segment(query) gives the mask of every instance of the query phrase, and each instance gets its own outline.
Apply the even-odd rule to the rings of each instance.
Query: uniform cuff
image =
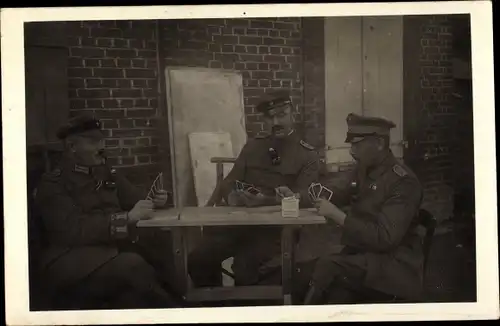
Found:
[[[124,239],[128,237],[128,213],[126,212],[118,212],[120,213],[115,213],[111,215],[111,222],[110,229],[111,237],[115,239]]]

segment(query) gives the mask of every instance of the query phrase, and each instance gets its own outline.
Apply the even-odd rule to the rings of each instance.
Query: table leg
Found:
[[[292,305],[292,285],[293,273],[294,257],[293,234],[293,227],[289,226],[285,226],[282,231],[282,237],[281,241],[282,251],[282,283],[283,293],[284,305]]]
[[[186,236],[185,228],[173,228],[172,231],[174,256],[175,272],[177,280],[176,284],[177,290],[180,294],[184,296],[187,294],[188,286],[187,255]]]

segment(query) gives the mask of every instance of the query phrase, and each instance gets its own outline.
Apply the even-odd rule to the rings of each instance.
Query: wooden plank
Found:
[[[353,161],[349,151],[349,146],[345,142],[347,127],[345,118],[350,113],[362,114],[362,95],[361,34],[361,17],[327,17],[325,21],[324,41],[325,45],[325,143],[330,147],[326,154],[326,162],[334,164]]]
[[[172,169],[174,192],[174,203],[176,207],[191,206],[197,205],[194,187],[193,175],[191,167],[188,139],[188,134],[192,132],[230,132],[234,155],[238,155],[246,141],[245,119],[243,97],[242,77],[240,73],[226,70],[188,67],[166,67],[166,82],[171,156],[173,160]]]
[[[275,300],[283,298],[282,290],[282,286],[237,286],[235,287],[200,288],[191,290],[187,293],[186,298],[187,301],[195,302],[206,301],[206,302],[213,301],[238,300]]]
[[[363,115],[384,117],[396,123],[396,128],[391,130],[391,148],[397,157],[402,157],[403,153],[402,141],[403,137],[403,44],[402,34],[403,29],[401,16],[378,16],[374,17],[363,17],[363,87],[364,91],[363,108]]]
[[[177,291],[182,295],[187,294],[189,282],[188,284],[187,256],[187,248],[186,237],[184,228],[176,228],[172,230],[172,237],[174,256],[174,262],[176,278],[175,286]]]
[[[282,286],[284,305],[291,305],[292,303],[293,262],[294,258],[293,256],[294,252],[293,247],[293,228],[289,226],[283,227],[282,234],[281,244],[282,248]]]
[[[263,209],[256,210],[236,207],[184,207],[180,214],[180,219],[176,218],[171,211],[167,211],[165,216],[162,210],[155,211],[155,216],[151,219],[138,222],[137,227],[178,227],[211,226],[226,226],[230,225],[234,226],[257,225],[296,225],[323,224],[327,222],[324,217],[318,215],[314,209],[306,210],[301,210],[299,218],[283,218],[281,215],[281,208],[278,212],[275,208],[269,208],[267,212]]]
[[[214,157],[233,157],[234,153],[232,147],[231,136],[229,132],[198,132],[189,134],[189,143],[191,162],[194,178],[196,196],[198,206],[202,207],[206,205],[216,187],[217,179],[216,165],[210,161]],[[222,164],[223,169],[222,172],[224,178],[228,173],[234,164]]]

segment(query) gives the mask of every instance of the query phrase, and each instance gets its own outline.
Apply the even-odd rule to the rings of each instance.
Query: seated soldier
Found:
[[[342,237],[341,242],[345,247],[341,253],[321,258],[316,262],[305,304],[349,304],[369,301],[379,296],[388,298],[396,296],[409,300],[419,299],[422,289],[423,267],[423,255],[421,238],[416,231],[422,195],[422,188],[415,174],[406,166],[397,160],[390,149],[390,129],[396,126],[390,121],[380,118],[365,117],[349,114],[347,118],[348,129],[346,141],[351,144],[351,154],[356,164],[351,176],[344,185],[330,186],[334,194],[330,202],[324,199],[318,199],[316,205],[319,214],[342,227]],[[347,213],[338,208],[350,203],[350,208]]]
[[[110,302],[112,308],[128,308],[173,307],[177,304],[158,279],[154,268],[145,261],[142,256],[132,251],[126,252],[119,251],[119,244],[130,242],[129,233],[137,221],[150,218],[154,208],[165,206],[168,194],[164,191],[159,191],[153,200],[142,200],[146,196],[130,183],[114,169],[109,168],[104,157],[103,138],[99,121],[84,115],[72,119],[58,131],[58,137],[65,143],[65,150],[57,168],[43,175],[36,192],[35,203],[40,214],[47,244],[43,249],[41,273],[52,293],[62,301],[81,300],[79,308],[92,308],[96,302]],[[63,297],[67,292],[70,296],[69,300]]]
[[[308,194],[308,186],[318,178],[319,164],[317,153],[313,147],[302,140],[293,128],[292,103],[290,96],[281,92],[270,94],[256,108],[263,114],[268,130],[268,135],[249,140],[243,148],[230,172],[214,192],[214,197],[221,196],[231,206],[242,206],[251,207],[281,205],[281,196],[300,195],[300,207],[312,207]],[[232,227],[204,228],[204,239],[190,255],[188,261],[189,272],[194,284],[199,287],[222,286],[221,263],[227,258],[234,257],[235,285],[250,285],[259,282],[259,268],[280,253],[280,228],[259,226]],[[252,185],[259,193],[248,191],[235,191],[236,181]],[[209,202],[215,202],[213,197]]]

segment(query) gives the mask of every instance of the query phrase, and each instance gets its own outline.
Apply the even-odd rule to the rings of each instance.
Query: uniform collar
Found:
[[[395,158],[391,150],[389,150],[385,156],[381,159],[379,163],[368,172],[368,177],[373,180],[374,180],[384,173],[386,171],[392,167],[395,163]]]

